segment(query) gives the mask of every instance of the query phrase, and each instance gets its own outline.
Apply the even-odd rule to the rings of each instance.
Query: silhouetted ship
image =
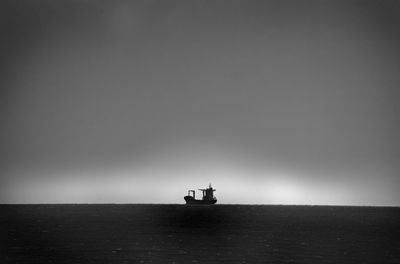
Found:
[[[216,190],[212,188],[211,184],[208,185],[210,186],[206,189],[198,189],[203,192],[203,196],[201,200],[195,199],[195,191],[193,190],[188,190],[188,195],[184,197],[185,200],[187,204],[202,204],[206,205],[215,204],[217,201],[216,197],[214,197],[213,192],[216,191]],[[194,195],[192,196],[191,197],[191,192]]]

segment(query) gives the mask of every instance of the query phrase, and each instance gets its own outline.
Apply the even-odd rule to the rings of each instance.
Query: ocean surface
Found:
[[[0,263],[179,263],[400,263],[400,208],[366,207],[303,206],[290,206],[216,205],[212,206],[162,205],[111,205],[0,205]]]

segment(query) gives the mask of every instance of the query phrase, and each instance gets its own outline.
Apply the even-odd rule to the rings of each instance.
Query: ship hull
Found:
[[[184,198],[186,202],[186,204],[192,204],[205,205],[209,205],[214,204],[218,201],[216,199],[208,200],[199,200],[195,199],[191,196],[185,196]]]

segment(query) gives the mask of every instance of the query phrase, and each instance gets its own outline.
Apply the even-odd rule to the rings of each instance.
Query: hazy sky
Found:
[[[0,203],[72,202],[182,203],[188,189],[201,188],[213,183],[220,203],[400,205],[400,106],[400,1],[127,1],[41,1],[20,0],[0,2],[0,144]]]

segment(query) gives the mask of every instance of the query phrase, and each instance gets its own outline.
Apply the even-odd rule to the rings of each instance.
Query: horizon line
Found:
[[[207,205],[205,206],[231,205],[257,206],[297,206],[320,207],[372,207],[393,208],[400,208],[400,206],[392,205],[357,205],[335,204],[257,204],[259,203],[251,204],[229,203],[217,203],[219,204]],[[192,205],[188,205],[184,203],[0,203],[0,206],[10,206],[14,205],[18,206],[23,205],[181,205],[194,206]],[[197,206],[203,206],[205,205],[194,205]]]

